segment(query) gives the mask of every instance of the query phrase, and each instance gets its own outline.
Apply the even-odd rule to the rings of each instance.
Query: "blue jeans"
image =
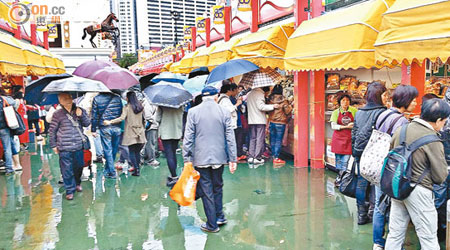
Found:
[[[364,206],[366,203],[369,193],[368,195],[368,190],[370,186],[369,182],[360,175],[358,175],[357,185],[356,194],[357,205],[360,206]]]
[[[7,174],[8,173],[13,172],[12,151],[12,138],[11,131],[8,127],[4,129],[0,129],[0,139],[2,143],[4,152],[5,164]]]
[[[94,144],[96,152],[96,157],[103,157],[103,150],[101,138],[97,136],[98,137],[94,137]]]
[[[278,158],[281,150],[283,137],[285,132],[286,124],[270,123],[269,129],[270,131],[270,141],[272,153],[273,158]]]
[[[117,153],[119,145],[121,133],[120,127],[114,126],[109,126],[105,127],[100,127],[100,134],[104,155],[106,161],[104,171],[104,175],[111,175],[115,176],[116,172],[114,168],[114,163]]]
[[[336,169],[339,171],[346,171],[347,169],[348,164],[350,157],[350,155],[335,154],[336,162]]]
[[[73,151],[75,152],[65,151],[61,151],[59,154],[60,159],[59,160],[60,165],[60,169],[63,179],[64,185],[66,190],[66,194],[73,194],[75,191],[76,185],[80,185],[81,181],[81,177],[83,169],[84,163],[84,157],[83,150]]]
[[[380,200],[381,195],[383,194],[380,187],[376,186],[375,187],[375,205],[373,219],[373,242],[384,247],[386,241],[383,237],[385,232],[386,216],[380,212],[379,208],[378,207]]]
[[[225,219],[223,211],[223,181],[222,177],[224,170],[223,166],[217,169],[214,169],[210,167],[206,168],[195,168],[200,174],[200,178],[197,185],[197,191],[202,200],[206,217],[207,217],[207,228],[211,230],[218,228],[217,221],[219,219]]]
[[[176,177],[177,175],[176,171],[177,167],[176,149],[178,148],[179,140],[162,140],[163,145],[164,149],[164,153],[166,157],[167,162],[171,177]]]

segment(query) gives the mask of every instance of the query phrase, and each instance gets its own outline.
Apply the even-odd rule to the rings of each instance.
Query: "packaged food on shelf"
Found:
[[[328,90],[336,90],[340,89],[340,83],[339,85],[340,75],[336,73],[329,73],[331,74],[326,74],[327,87],[325,88]]]
[[[339,107],[338,100],[338,94],[328,94],[327,97],[327,110],[333,111]]]
[[[341,79],[340,82],[340,89],[343,90],[349,90],[349,87],[352,82],[354,83],[358,81],[357,80],[355,76],[349,76],[347,75]]]

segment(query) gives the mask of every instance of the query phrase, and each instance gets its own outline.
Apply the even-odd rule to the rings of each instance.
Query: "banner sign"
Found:
[[[224,19],[225,7],[223,6],[213,6],[213,11],[214,15],[213,20],[214,24],[218,25],[223,24],[224,24]]]
[[[252,10],[251,6],[252,4],[252,0],[239,0],[238,5],[238,11],[243,11],[241,12],[250,11]]]
[[[184,26],[183,30],[184,32],[184,39],[191,39],[192,37],[192,31],[190,26]]]
[[[203,17],[198,17],[196,18],[196,22],[197,32],[200,33],[205,33],[206,27],[205,28],[206,24],[206,19]]]
[[[58,34],[57,25],[55,24],[48,24],[48,32],[49,36],[47,37],[54,39],[58,38]]]

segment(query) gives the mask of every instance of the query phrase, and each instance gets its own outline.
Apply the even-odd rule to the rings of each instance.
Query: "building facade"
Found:
[[[116,15],[119,20],[118,26],[120,30],[120,37],[118,45],[117,44],[120,54],[130,53],[135,54],[138,47],[137,21],[137,2],[145,2],[145,0],[111,0],[111,12],[116,14]]]

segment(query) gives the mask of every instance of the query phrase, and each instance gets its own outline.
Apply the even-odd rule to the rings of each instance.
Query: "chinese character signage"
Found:
[[[43,32],[48,30],[47,25],[47,21],[45,16],[36,16],[35,19],[37,30],[38,31]]]
[[[239,0],[238,5],[238,10],[241,11],[251,11],[252,0]]]
[[[200,33],[205,33],[206,27],[205,28],[206,24],[206,19],[203,17],[198,17],[196,18],[196,22],[197,32]]]
[[[223,6],[214,6],[213,9],[214,16],[213,19],[214,24],[218,25],[223,24],[224,24],[224,17],[225,7]]]

